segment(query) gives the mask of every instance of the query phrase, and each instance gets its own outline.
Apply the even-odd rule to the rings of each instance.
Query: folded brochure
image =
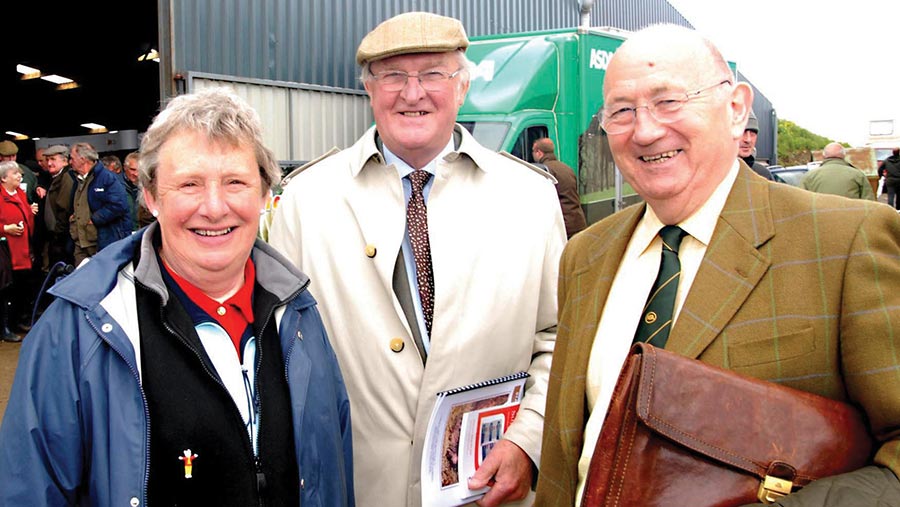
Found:
[[[445,391],[438,393],[426,434],[421,467],[422,507],[452,507],[475,501],[486,493],[488,489],[468,490],[467,480],[475,471],[515,418],[524,393],[528,373],[523,371],[514,374]]]

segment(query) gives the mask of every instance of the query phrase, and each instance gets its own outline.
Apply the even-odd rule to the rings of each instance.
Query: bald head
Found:
[[[840,144],[836,142],[832,142],[825,146],[823,153],[824,158],[838,158],[843,159],[845,156],[845,151],[844,147]]]
[[[667,24],[651,25],[637,32],[623,43],[615,53],[608,67],[607,76],[620,66],[629,65],[640,65],[650,69],[658,68],[661,63],[679,62],[690,63],[682,68],[685,78],[692,72],[698,79],[713,76],[731,77],[732,73],[721,53],[711,42],[696,31],[677,25]]]

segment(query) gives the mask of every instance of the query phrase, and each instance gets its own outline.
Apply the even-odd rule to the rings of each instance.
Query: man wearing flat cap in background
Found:
[[[755,160],[756,150],[756,145],[759,131],[758,120],[751,108],[749,117],[742,136],[739,143],[739,158],[745,162],[752,170],[761,176],[769,180],[774,180],[767,166]]]
[[[518,160],[482,147],[455,119],[468,91],[471,64],[464,54],[469,42],[459,20],[422,12],[404,13],[382,23],[363,39],[356,53],[376,123],[354,146],[302,168],[287,184],[270,231],[270,242],[311,276],[311,285],[346,379],[352,409],[356,498],[361,506],[417,506],[421,504],[420,466],[426,429],[437,392],[526,370],[531,374],[518,416],[469,483],[472,488],[493,484],[481,503],[490,506],[527,497],[540,461],[540,447],[548,372],[555,340],[557,268],[566,233],[551,176]],[[501,198],[515,188],[516,200]]]
[[[48,248],[48,263],[50,267],[59,262],[74,264],[73,250],[74,244],[70,234],[69,219],[73,212],[74,193],[77,186],[77,178],[74,171],[68,164],[69,149],[63,145],[53,145],[44,150],[44,156],[47,163],[48,171],[52,178],[45,201],[45,209],[44,218],[48,236],[47,240]]]

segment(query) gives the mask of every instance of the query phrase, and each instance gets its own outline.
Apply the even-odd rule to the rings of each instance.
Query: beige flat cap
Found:
[[[426,12],[410,12],[395,16],[383,22],[365,36],[359,46],[355,59],[359,65],[397,55],[413,53],[447,52],[467,48],[469,44],[464,28],[459,20]]]

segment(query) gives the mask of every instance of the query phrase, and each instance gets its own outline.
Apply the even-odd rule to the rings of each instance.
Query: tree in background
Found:
[[[801,165],[813,160],[812,154],[813,150],[821,150],[824,146],[832,141],[831,139],[815,134],[801,127],[790,121],[778,119],[778,140],[777,153],[779,163],[784,166]],[[849,147],[848,143],[842,143],[845,147]]]

